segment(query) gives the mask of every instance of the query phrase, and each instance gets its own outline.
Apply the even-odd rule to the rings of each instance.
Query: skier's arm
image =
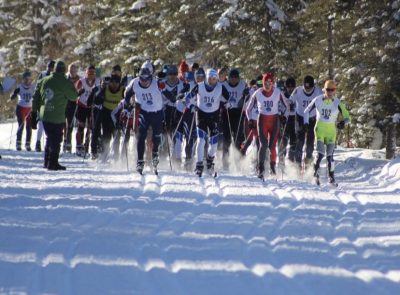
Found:
[[[247,117],[249,121],[250,119],[250,114],[254,106],[256,99],[255,92],[250,98],[247,105],[246,110],[246,117]]]
[[[222,85],[222,100],[220,101],[224,102],[224,103],[229,101],[230,95],[228,91],[224,85]]]
[[[342,102],[340,102],[338,108],[341,114],[342,114],[343,120],[346,124],[347,123],[350,121],[350,115],[344,103]]]
[[[127,108],[128,108],[129,105],[131,105],[131,99],[135,94],[134,90],[133,89],[133,80],[132,80],[125,90],[124,95],[124,107]]]
[[[289,115],[289,108],[290,108],[289,104],[286,100],[283,94],[281,92],[280,97],[280,101],[283,105],[285,108],[283,112],[280,114],[282,115],[287,119]]]
[[[43,99],[42,101],[41,91],[43,80],[40,80],[37,84],[33,95],[32,106],[32,114],[35,113],[37,113],[40,109],[41,105],[43,105]]]
[[[16,98],[20,91],[20,87],[17,87],[14,91],[12,95],[10,96],[10,100],[14,100]]]
[[[194,86],[196,87],[193,87],[192,91],[191,91],[187,94],[185,98],[186,106],[186,107],[190,109],[193,105],[196,105],[193,102],[193,98],[195,98],[197,96],[198,92],[198,85]]]
[[[310,103],[305,109],[304,112],[304,124],[308,124],[309,122],[309,114],[314,108],[315,110],[315,105],[316,99],[317,97],[313,99]]]

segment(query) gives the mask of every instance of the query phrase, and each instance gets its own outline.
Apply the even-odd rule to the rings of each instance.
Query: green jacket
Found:
[[[68,100],[74,101],[77,100],[78,94],[72,82],[66,78],[66,76],[62,73],[54,73],[40,80],[39,80],[33,96],[32,112],[40,111],[40,118],[43,122],[56,123],[56,124],[65,122],[65,111]]]

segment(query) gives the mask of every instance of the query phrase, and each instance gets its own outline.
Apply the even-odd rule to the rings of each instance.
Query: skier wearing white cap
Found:
[[[218,72],[214,69],[208,69],[206,73],[206,80],[200,83],[193,88],[191,92],[187,95],[186,99],[189,103],[188,107],[193,111],[191,112],[197,111],[197,118],[196,122],[197,130],[197,153],[196,174],[201,177],[204,167],[203,161],[204,159],[204,149],[207,138],[209,141],[209,146],[207,156],[207,168],[210,174],[212,174],[214,169],[214,160],[217,150],[219,132],[218,127],[221,104],[225,104],[229,99],[229,93],[225,87],[225,86],[218,82]]]

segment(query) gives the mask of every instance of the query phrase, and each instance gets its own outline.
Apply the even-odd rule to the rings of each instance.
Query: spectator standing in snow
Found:
[[[36,141],[35,150],[36,152],[40,152],[42,151],[41,144],[41,140],[43,135],[44,127],[42,123],[39,119],[38,126]],[[47,67],[46,71],[41,72],[38,77],[38,81],[50,75],[54,70],[55,62],[54,60],[50,60],[47,65]]]
[[[65,111],[68,100],[76,100],[78,95],[78,94],[72,82],[66,78],[65,74],[66,70],[65,62],[61,61],[57,61],[55,68],[55,72],[49,76],[44,78],[39,81],[33,97],[32,112],[32,128],[37,129],[37,112],[40,112],[40,120],[43,122],[44,130],[46,134],[46,141],[44,157],[44,167],[50,170],[66,170],[66,167],[59,164],[58,160],[65,122]]]

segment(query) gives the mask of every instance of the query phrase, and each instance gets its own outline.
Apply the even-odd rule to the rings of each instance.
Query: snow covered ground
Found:
[[[113,167],[103,166],[71,156],[62,157],[61,162],[69,169],[64,172],[50,172],[42,168],[42,153],[8,150],[12,124],[0,124],[0,207],[0,294],[400,294],[400,159],[389,162],[383,160],[383,152],[358,149],[340,149],[336,156],[338,188],[332,188],[325,185],[320,188],[303,180],[289,179],[267,180],[263,183],[253,176],[228,175],[222,174],[216,179],[208,177],[200,179],[189,173],[162,169],[159,177],[149,174],[142,177],[132,172],[127,173],[125,165]],[[11,148],[15,149],[13,134]]]

